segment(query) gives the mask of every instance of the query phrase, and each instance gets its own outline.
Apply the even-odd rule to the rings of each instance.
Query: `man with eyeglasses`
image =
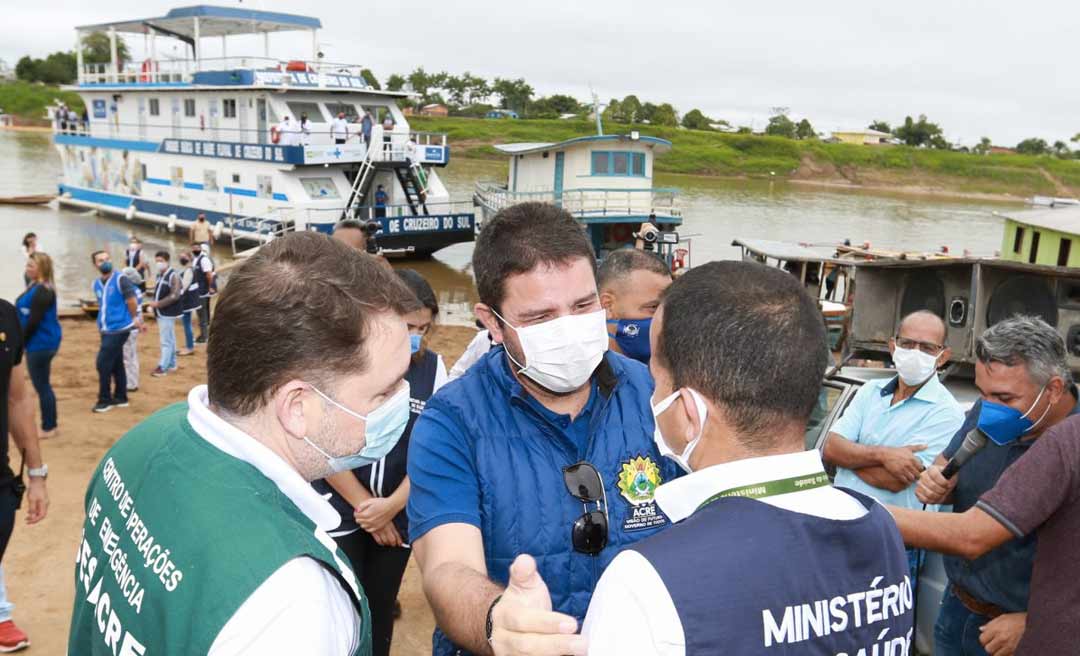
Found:
[[[652,324],[650,369],[656,382],[653,404],[657,445],[691,473],[656,490],[657,503],[675,524],[661,533],[634,544],[618,556],[602,576],[584,623],[590,655],[837,654],[909,654],[913,622],[913,599],[902,542],[889,512],[867,495],[831,486],[818,452],[804,449],[804,434],[829,358],[819,307],[798,280],[780,270],[750,262],[712,262],[689,270],[666,290]]]
[[[601,573],[618,551],[670,524],[652,498],[657,485],[676,477],[676,466],[660,457],[653,440],[654,422],[649,403],[653,385],[646,366],[608,350],[605,312],[598,297],[594,252],[581,226],[565,210],[549,204],[525,203],[505,209],[483,225],[472,260],[480,301],[474,309],[495,343],[491,351],[430,399],[411,436],[408,469],[411,486],[408,507],[412,544],[438,627],[432,642],[434,655],[466,654],[584,655],[587,646],[577,630]]]

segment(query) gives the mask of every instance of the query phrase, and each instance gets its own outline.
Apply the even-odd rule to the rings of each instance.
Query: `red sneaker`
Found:
[[[0,623],[0,653],[8,653],[18,651],[26,648],[30,646],[30,641],[27,635],[10,620]]]

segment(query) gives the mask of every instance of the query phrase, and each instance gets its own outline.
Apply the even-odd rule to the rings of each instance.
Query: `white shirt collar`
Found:
[[[197,434],[213,446],[229,455],[249,463],[270,480],[309,518],[323,531],[334,530],[340,523],[340,516],[326,500],[283,459],[257,440],[226,421],[210,410],[208,399],[208,389],[205,384],[192,389],[188,396],[188,420]]]
[[[672,522],[679,522],[694,513],[703,502],[721,491],[752,484],[823,472],[824,468],[818,451],[814,449],[802,452],[745,459],[711,466],[661,485],[655,492],[655,501]],[[803,494],[803,491],[790,494]]]

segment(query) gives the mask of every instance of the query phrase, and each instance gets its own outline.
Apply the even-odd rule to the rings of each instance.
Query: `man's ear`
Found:
[[[601,307],[607,311],[607,318],[612,320],[611,311],[615,301],[615,296],[608,290],[604,290],[599,293],[599,299]]]
[[[1046,389],[1046,393],[1049,397],[1049,401],[1051,404],[1055,404],[1061,399],[1063,395],[1067,393],[1064,379],[1060,376],[1054,376],[1047,384]]]
[[[287,434],[296,439],[301,439],[315,433],[321,417],[321,409],[313,394],[307,394],[307,384],[299,380],[291,380],[283,385],[274,393],[272,401],[277,419]]]
[[[687,431],[685,438],[687,442],[691,441],[697,436],[699,429],[703,430],[703,418],[699,411],[693,395],[687,388],[680,389],[680,399],[686,416],[688,420]]]
[[[490,333],[493,343],[503,343],[503,327],[491,308],[485,304],[481,303],[477,303],[474,307],[474,313]]]
[[[939,361],[937,366],[940,368],[946,365],[950,361],[952,354],[951,348],[947,347],[939,355],[938,359]]]

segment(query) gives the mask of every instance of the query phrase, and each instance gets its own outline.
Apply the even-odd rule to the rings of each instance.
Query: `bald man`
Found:
[[[823,459],[838,468],[834,484],[870,495],[884,503],[909,508],[922,508],[915,494],[915,484],[920,474],[944,450],[963,423],[963,412],[954,398],[937,377],[937,370],[949,360],[952,351],[946,346],[946,326],[940,317],[928,311],[918,311],[903,318],[889,346],[897,373],[894,377],[864,384],[827,437],[823,450]]]
[[[367,252],[368,240],[368,236],[364,229],[363,225],[360,221],[349,219],[341,221],[334,226],[332,234],[333,238],[361,252]],[[372,256],[385,268],[392,271],[392,266],[385,257],[380,254]]]

